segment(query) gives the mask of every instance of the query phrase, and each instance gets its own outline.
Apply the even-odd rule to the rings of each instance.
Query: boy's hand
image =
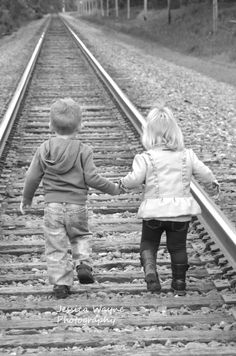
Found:
[[[119,195],[121,192],[120,187],[118,183],[115,183],[116,186],[115,195]]]
[[[20,210],[23,215],[27,212],[25,210],[28,208],[30,208],[32,202],[27,200],[28,199],[22,199],[21,203],[20,204]]]
[[[122,180],[119,181],[119,187],[121,195],[123,193],[127,193],[130,191],[122,184]]]

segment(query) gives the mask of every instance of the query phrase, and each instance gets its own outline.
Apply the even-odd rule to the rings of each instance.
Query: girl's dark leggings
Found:
[[[171,263],[176,264],[187,264],[188,260],[186,248],[186,242],[188,229],[189,225],[189,221],[183,222],[166,221],[152,220],[143,220],[142,233],[141,243],[140,248],[140,253],[145,250],[151,250],[156,254],[158,250],[160,243],[162,234],[165,230],[166,234],[166,238],[167,248],[171,258]]]

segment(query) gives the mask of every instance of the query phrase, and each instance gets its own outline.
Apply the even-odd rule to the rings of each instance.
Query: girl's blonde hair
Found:
[[[149,113],[147,117],[147,121],[146,125],[143,129],[142,141],[144,145],[148,150],[158,145],[164,145],[168,148],[174,151],[179,151],[183,150],[184,146],[183,136],[181,130],[176,121],[171,110],[167,107],[154,107]]]

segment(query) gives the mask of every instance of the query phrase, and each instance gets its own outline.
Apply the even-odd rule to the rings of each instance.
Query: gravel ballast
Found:
[[[181,59],[180,54],[176,54],[178,65],[174,63],[175,52],[170,53],[170,60],[163,59],[162,48],[151,42],[140,40],[97,25],[76,19],[66,13],[66,18],[86,39],[90,49],[127,95],[135,104],[145,117],[152,104],[162,101],[171,107],[180,124],[183,131],[186,145],[193,148],[200,158],[213,169],[218,179],[224,183],[225,187],[229,184],[227,181],[231,176],[229,194],[236,194],[236,189],[233,183],[236,173],[236,146],[234,134],[231,127],[232,118],[236,116],[236,87],[213,79],[194,70],[179,65]],[[0,60],[1,113],[2,115],[10,99],[38,37],[44,18],[26,26],[14,34],[0,40],[1,55]],[[215,71],[221,68],[217,64]],[[197,60],[192,58],[194,64]],[[191,62],[191,56],[187,59]]]
[[[45,21],[45,18],[35,21],[29,23],[18,30],[9,36],[6,36],[0,39],[0,120],[1,120],[14,92],[14,91],[30,57],[38,39],[39,39],[40,31]]]
[[[235,185],[236,173],[236,152],[235,133],[232,129],[232,119],[236,117],[236,86],[218,81],[195,70],[180,65],[181,55],[176,53],[178,65],[173,63],[174,51],[170,55],[170,60],[167,60],[167,51],[164,60],[162,53],[162,47],[158,47],[155,43],[141,40],[115,31],[102,26],[92,24],[66,15],[67,19],[75,30],[79,32],[91,51],[139,110],[145,116],[155,102],[163,102],[172,109],[183,131],[186,146],[193,148],[196,153],[214,172],[221,184],[223,190],[221,200],[215,202],[225,211],[229,218],[235,222],[235,215],[232,209],[235,202],[236,189]],[[200,60],[201,65],[212,65],[211,74],[220,70],[228,75],[233,68],[224,68],[223,63],[215,65]],[[186,56],[183,56],[183,63],[186,63]],[[194,57],[192,68],[197,61]]]

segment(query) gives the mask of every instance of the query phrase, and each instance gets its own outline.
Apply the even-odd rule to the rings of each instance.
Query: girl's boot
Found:
[[[145,250],[141,252],[141,265],[143,266],[145,275],[145,280],[147,284],[147,290],[153,292],[159,292],[161,291],[161,287],[160,283],[156,269],[156,255],[155,255],[149,250]]]
[[[186,271],[188,270],[189,266],[188,264],[173,264],[171,265],[172,271],[172,280],[171,287],[175,294],[179,295],[180,296],[184,296],[186,293],[186,285],[185,281],[186,275]]]

